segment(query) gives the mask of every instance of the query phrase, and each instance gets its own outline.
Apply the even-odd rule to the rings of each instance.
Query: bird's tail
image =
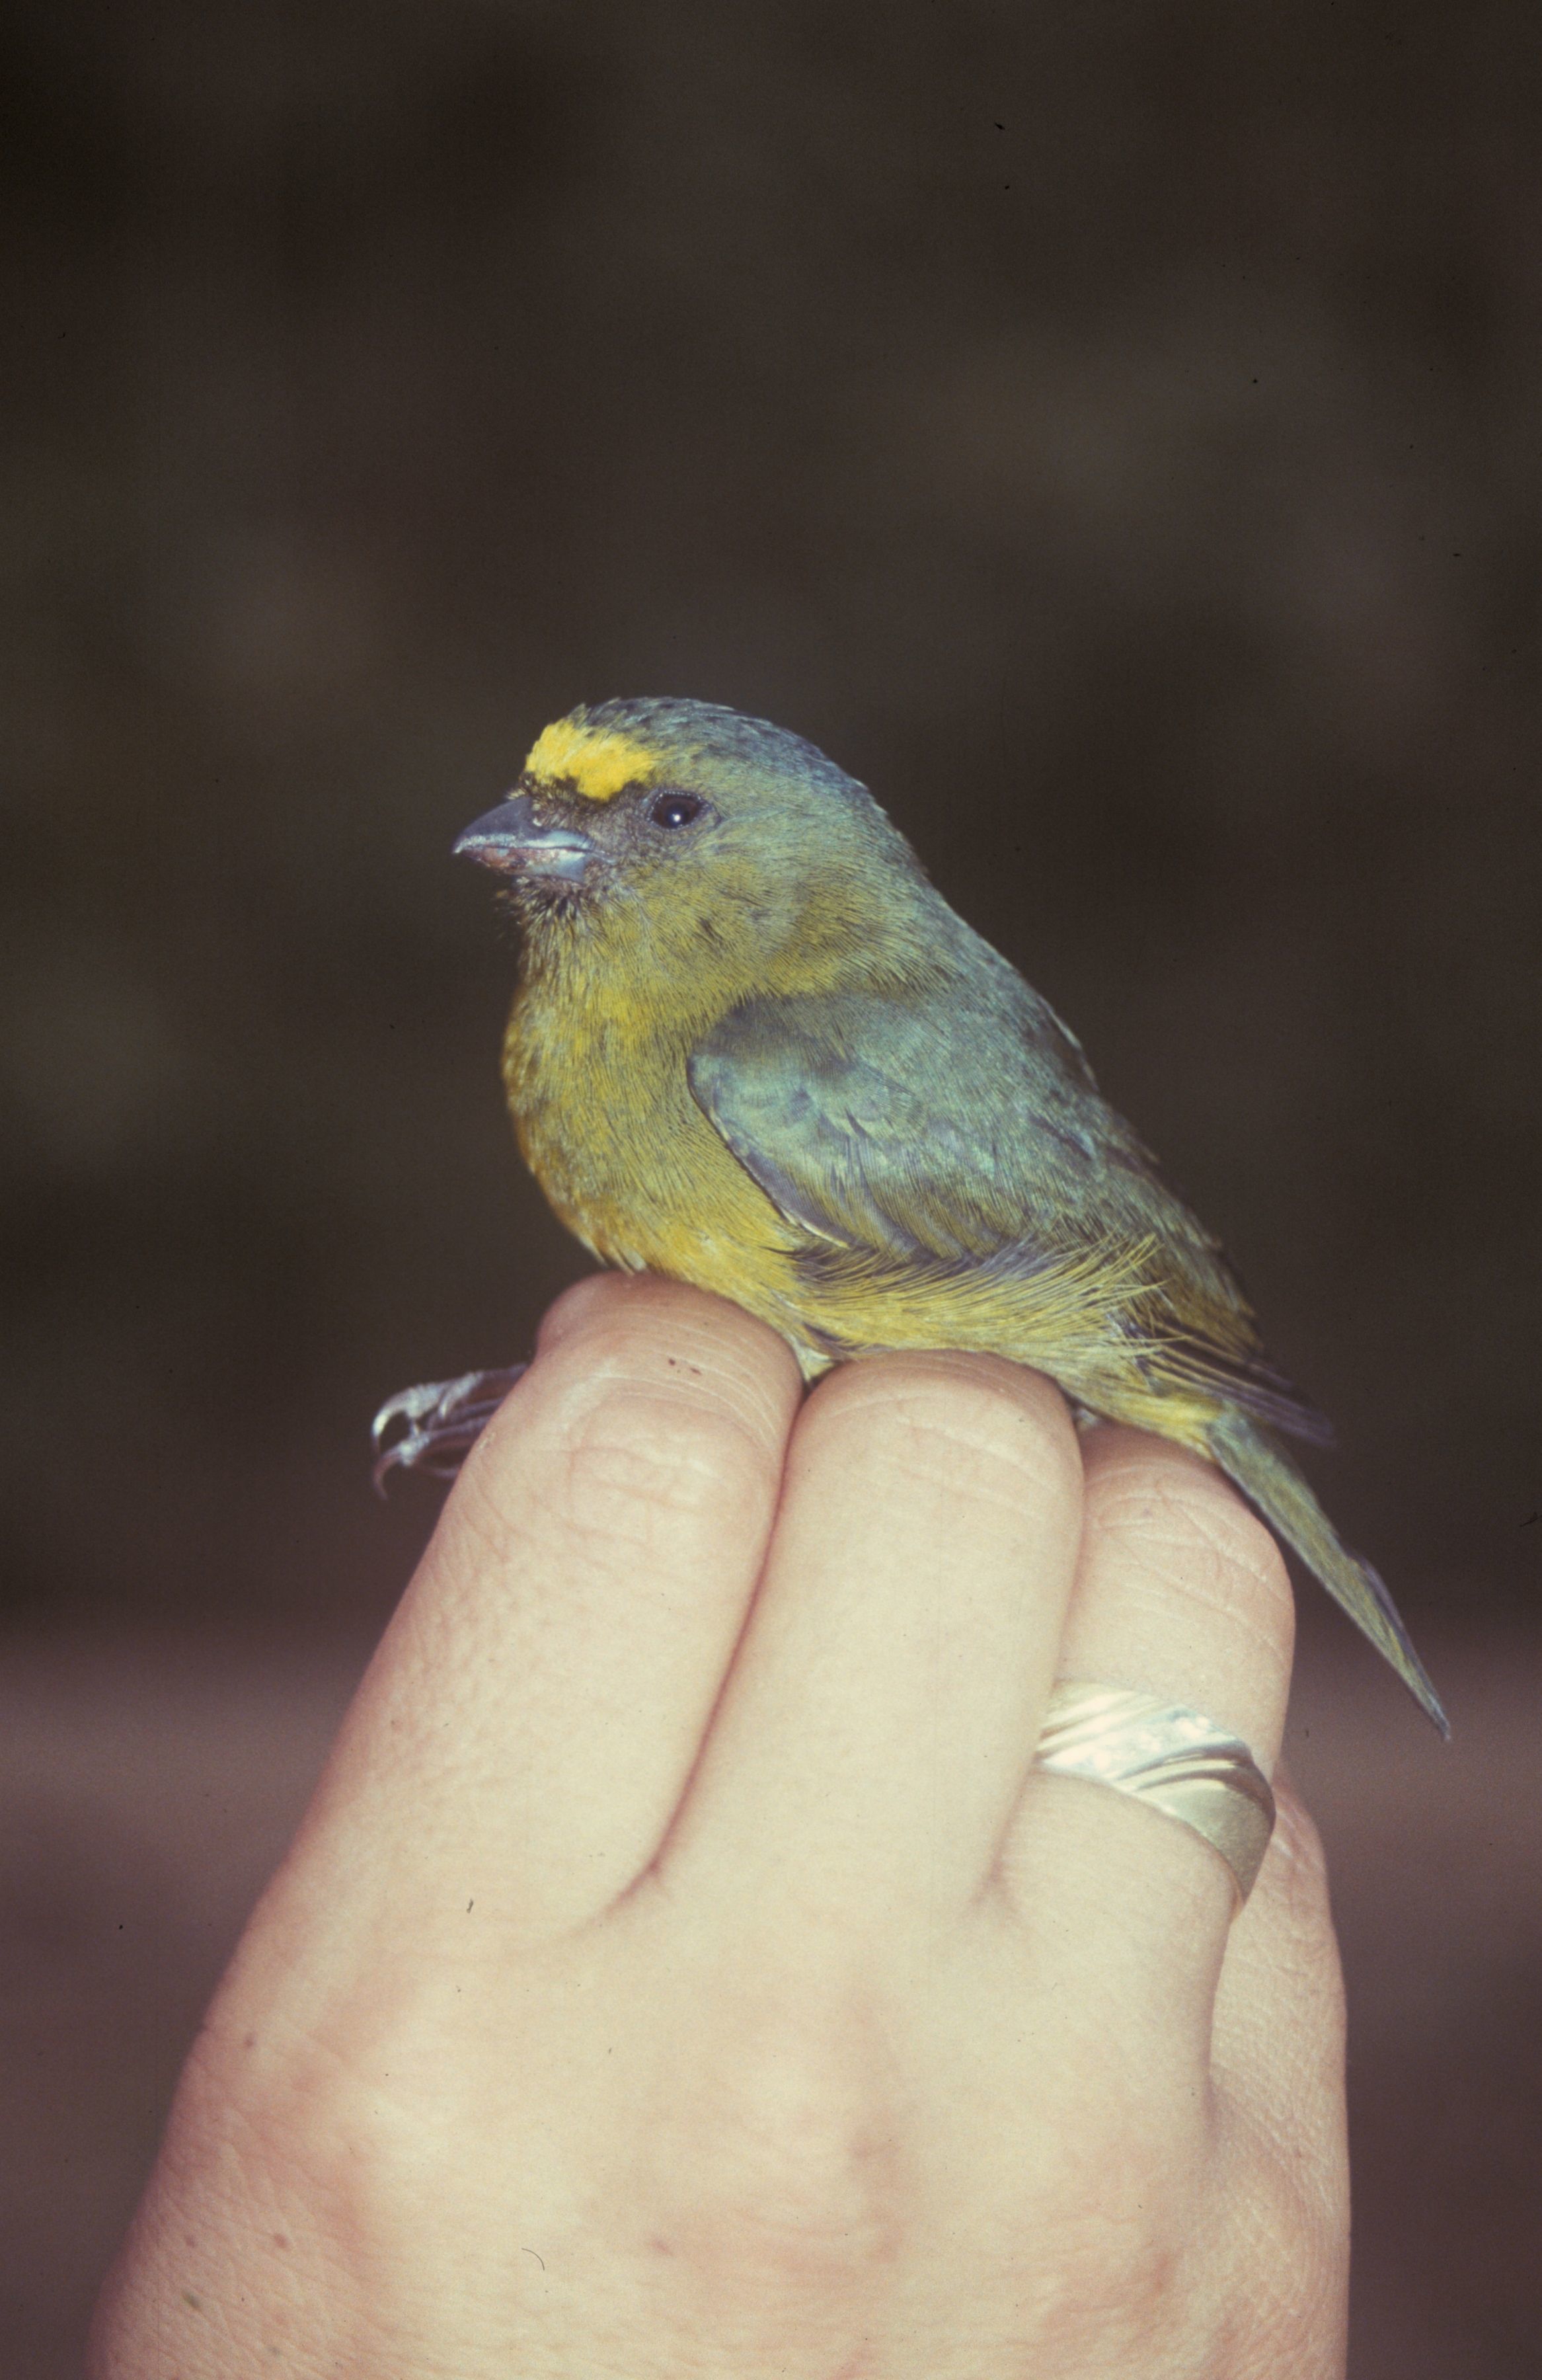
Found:
[[[1207,1436],[1212,1456],[1393,1668],[1444,1737],[1451,1733],[1445,1714],[1389,1593],[1374,1568],[1345,1549],[1302,1474],[1274,1439],[1233,1407],[1209,1423]]]

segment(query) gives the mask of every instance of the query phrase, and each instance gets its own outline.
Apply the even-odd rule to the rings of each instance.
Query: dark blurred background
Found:
[[[431,1519],[431,1496],[370,1499],[363,1434],[389,1390],[520,1352],[545,1301],[585,1266],[519,1170],[495,1072],[513,958],[451,837],[502,793],[540,726],[585,697],[672,691],[731,702],[806,733],[879,792],[954,901],[1053,1001],[1247,1277],[1277,1356],[1339,1420],[1344,1450],[1314,1468],[1346,1534],[1376,1554],[1451,1692],[1458,1749],[1442,1756],[1347,1631],[1308,1609],[1296,1766],[1318,1766],[1361,2023],[1356,2083],[1365,2235],[1357,2375],[1542,2373],[1542,2307],[1524,2245],[1539,2193],[1537,1608],[1538,759],[1542,755],[1542,23],[1534,6],[1310,0],[622,6],[622,0],[271,0],[241,8],[6,0],[5,831],[0,995],[5,1421],[7,2022],[17,2044],[8,2370],[70,2373],[81,2306],[137,2189],[188,2027]],[[1453,1943],[1451,1975],[1409,2015],[1406,1985]],[[80,2043],[122,2038],[88,2089]],[[1439,1805],[1450,1856],[1424,1858]]]

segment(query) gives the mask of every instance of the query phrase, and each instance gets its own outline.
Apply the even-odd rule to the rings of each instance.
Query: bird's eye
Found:
[[[651,822],[662,828],[673,830],[687,825],[698,817],[707,806],[701,798],[687,793],[669,792],[662,795],[654,801],[649,813]]]

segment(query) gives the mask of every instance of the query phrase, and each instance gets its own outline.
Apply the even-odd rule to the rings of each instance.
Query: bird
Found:
[[[713,702],[642,697],[580,706],[540,734],[509,795],[459,835],[454,851],[495,872],[519,933],[519,975],[501,1060],[519,1148],[558,1218],[603,1265],[671,1277],[732,1299],[787,1340],[806,1378],[881,1351],[949,1349],[989,1353],[1039,1370],[1060,1385],[1081,1420],[1109,1419],[1156,1433],[1220,1467],[1385,1658],[1443,1735],[1449,1723],[1390,1596],[1374,1568],[1346,1548],[1281,1437],[1327,1443],[1332,1429],[1269,1361],[1245,1296],[1218,1242],[1166,1184],[1147,1145],[1102,1096],[1081,1045],[1045,999],[952,908],[874,795],[800,735]],[[376,1416],[377,1483],[395,1466],[452,1475],[520,1366],[405,1390]]]

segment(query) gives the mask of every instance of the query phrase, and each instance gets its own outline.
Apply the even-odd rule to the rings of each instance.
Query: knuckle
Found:
[[[1091,1496],[1099,1529],[1135,1546],[1144,1566],[1167,1591],[1266,1638],[1274,1650],[1288,1657],[1293,1638],[1294,1605],[1284,1560],[1270,1531],[1211,1465],[1177,1456],[1144,1452],[1113,1471],[1102,1471]]]
[[[589,1368],[682,1373],[687,1378],[709,1381],[757,1410],[766,1404],[779,1405],[799,1377],[790,1347],[777,1332],[730,1301],[686,1283],[656,1275],[607,1272],[589,1276],[563,1293],[543,1318],[537,1341],[543,1359],[558,1355]]]
[[[1002,1498],[1018,1506],[1027,1495],[1074,1497],[1079,1492],[1079,1463],[1068,1410],[1051,1383],[1016,1366],[980,1357],[925,1356],[872,1360],[849,1366],[817,1393],[821,1426],[847,1438],[857,1437],[874,1465],[979,1500]]]
[[[1044,2331],[1072,2363],[1091,2355],[1113,2358],[1111,2368],[1133,2371],[1142,2368],[1157,2342],[1169,2342],[1177,2326],[1183,2255],[1175,2220],[1153,2217],[1147,2206],[1131,2216],[1101,2214],[1080,2224],[1065,2221],[1056,2240],[1056,2289],[1045,2309]]]
[[[639,1276],[613,1299],[590,1298],[582,1331],[556,1348],[550,1370],[558,1402],[578,1413],[610,1396],[649,1397],[707,1416],[719,1415],[758,1444],[772,1445],[785,1430],[784,1410],[797,1373],[790,1349],[764,1326],[722,1301],[672,1283]]]
[[[593,1327],[592,1318],[614,1314],[618,1296],[624,1293],[623,1276],[603,1272],[589,1274],[562,1291],[542,1317],[537,1334],[538,1348],[544,1353],[584,1326]]]
[[[780,1430],[769,1400],[758,1406],[742,1383],[654,1349],[643,1355],[633,1335],[589,1332],[577,1362],[559,1355],[541,1371],[517,1427],[495,1425],[473,1449],[445,1510],[454,1540],[473,1548],[476,1575],[527,1576],[569,1563],[610,1590],[637,1565],[662,1562],[682,1577],[696,1575],[695,1557],[716,1536],[753,1548],[769,1520],[780,1471]]]
[[[378,2112],[376,2100],[363,2084],[360,2059],[330,2045],[324,2032],[291,2034],[272,2022],[245,2031],[209,2021],[188,2058],[173,2131],[188,2122],[195,2131],[216,2130],[228,2153],[228,2162],[243,2184],[266,2190],[291,2185],[301,2178],[328,2187],[349,2163],[349,2150],[370,2138]]]
[[[1205,2166],[1201,2146],[1160,2095],[1132,2082],[1106,2081],[1104,2091],[1089,2093],[1076,2124],[1044,2143],[1045,2200],[1052,2209],[1042,2267],[1049,2279],[1041,2308],[1042,2334],[1070,2366],[1123,2371],[1168,2366],[1157,2349],[1183,2328],[1184,2248]]]
[[[895,2114],[874,2077],[870,2034],[816,1995],[801,2018],[742,2009],[731,2046],[700,2063],[688,2091],[674,2093],[664,2123],[653,2131],[651,2195],[667,2209],[672,2243],[709,2264],[795,2282],[855,2273],[892,2260],[901,2241],[904,2196]]]
[[[558,1492],[566,1510],[588,1533],[633,1534],[641,1519],[691,1521],[742,1500],[765,1486],[765,1467],[751,1432],[722,1405],[698,1398],[612,1380],[567,1419],[557,1470]]]

